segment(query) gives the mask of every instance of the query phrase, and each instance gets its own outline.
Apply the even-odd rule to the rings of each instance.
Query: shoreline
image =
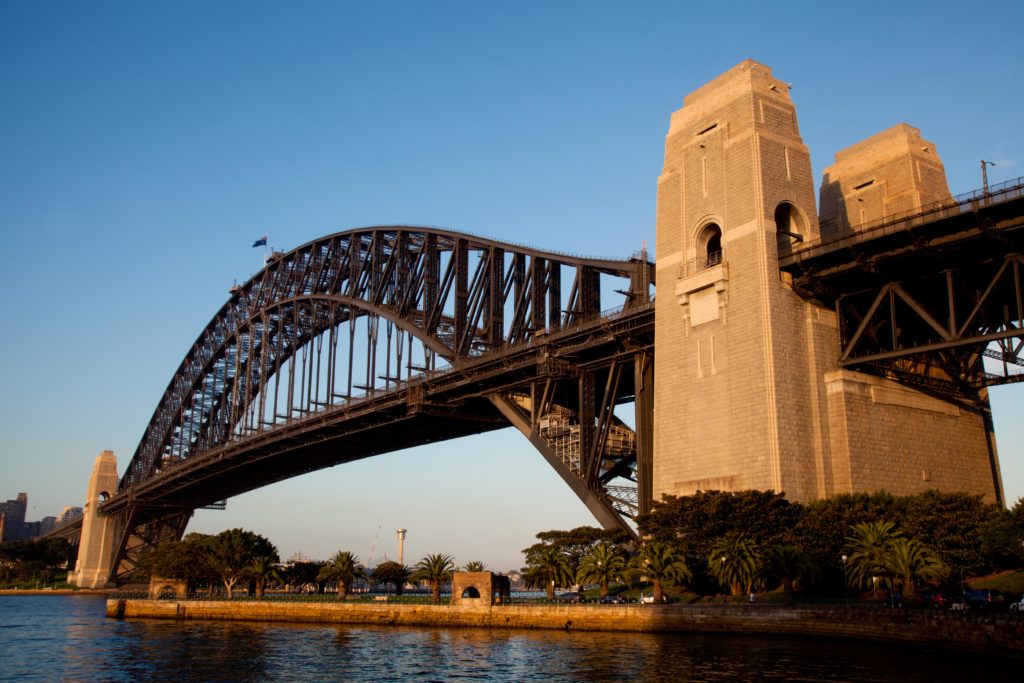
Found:
[[[112,589],[0,589],[0,596],[26,596],[49,595],[59,595],[63,596],[72,595],[103,596],[108,596],[116,591]]]
[[[946,610],[884,609],[845,606],[795,607],[728,605],[693,606],[667,605],[525,605],[467,606],[320,602],[238,601],[107,599],[106,610],[108,618],[139,619],[206,620],[414,626],[447,628],[534,629],[594,631],[805,636],[907,644],[1024,659],[1024,620],[1006,613],[954,612]]]

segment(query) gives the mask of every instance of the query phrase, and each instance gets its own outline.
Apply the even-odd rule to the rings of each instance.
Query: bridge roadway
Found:
[[[563,373],[568,360],[573,368],[590,363],[606,363],[620,353],[628,355],[653,348],[654,309],[651,303],[588,321],[550,335],[458,362],[453,368],[408,381],[388,391],[382,391],[296,419],[270,429],[258,430],[164,469],[160,474],[115,494],[101,508],[107,514],[117,514],[132,505],[189,511],[279,481],[304,473],[384,453],[508,427],[510,423],[495,403],[517,391],[529,392],[530,383]],[[621,382],[615,403],[632,401],[634,391],[631,381]],[[566,481],[575,488],[580,485],[578,478]]]

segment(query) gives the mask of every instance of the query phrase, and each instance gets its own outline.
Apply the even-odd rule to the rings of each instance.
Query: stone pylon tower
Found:
[[[933,143],[923,139],[919,130],[902,123],[836,153],[835,163],[824,171],[821,187],[819,213],[824,240],[849,236],[857,225],[864,225],[879,219],[951,198],[943,166]]]
[[[703,490],[773,490],[802,501],[844,492],[885,490],[902,495],[927,489],[968,490],[995,497],[982,418],[894,383],[839,369],[835,312],[802,301],[779,272],[778,257],[799,244],[821,239],[809,152],[802,141],[787,84],[773,77],[769,67],[748,59],[686,97],[683,108],[672,115],[658,190],[656,336],[653,499]],[[907,140],[902,128],[891,139]],[[888,155],[869,145],[877,159]]]
[[[83,518],[78,557],[75,569],[68,582],[80,587],[93,589],[106,587],[109,578],[113,557],[116,528],[116,523],[113,517],[102,515],[98,512],[99,505],[117,490],[118,482],[116,457],[112,451],[102,451],[95,461],[88,485],[86,501],[83,507]]]

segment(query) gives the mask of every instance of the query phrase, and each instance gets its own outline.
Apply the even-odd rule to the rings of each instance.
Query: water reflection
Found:
[[[981,656],[810,639],[566,632],[238,623],[234,622],[116,621],[104,618],[102,599],[0,597],[0,680],[209,681],[407,681],[710,681],[733,680],[834,681],[931,681],[983,679],[988,683],[1018,680],[1015,663]]]

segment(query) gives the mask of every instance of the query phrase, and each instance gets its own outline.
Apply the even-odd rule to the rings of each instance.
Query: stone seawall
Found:
[[[523,605],[454,607],[443,605],[376,604],[319,602],[163,600],[108,599],[107,617],[381,625],[604,631],[725,633],[829,637],[910,644],[1017,657],[1024,657],[1024,620],[1010,614],[898,609],[870,609],[840,606],[788,608],[762,606]]]
[[[25,596],[54,595],[65,596],[69,595],[78,596],[103,596],[108,595],[114,591],[110,590],[75,589],[0,589],[0,595],[7,596]]]

